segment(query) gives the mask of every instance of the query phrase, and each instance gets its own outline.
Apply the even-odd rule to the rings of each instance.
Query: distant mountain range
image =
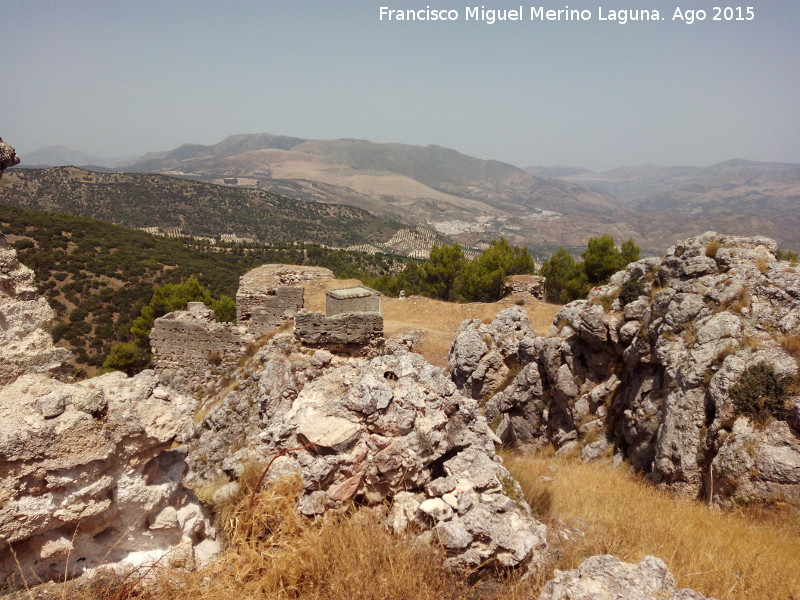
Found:
[[[126,161],[130,161],[133,157],[104,157],[83,152],[61,145],[57,145],[40,149],[24,155],[24,162],[26,166],[33,167],[65,166],[69,165],[80,166],[92,166],[108,168],[112,168]]]
[[[644,166],[620,168],[600,173],[576,167],[529,167],[524,170],[502,162],[474,158],[444,147],[373,143],[357,139],[313,140],[267,134],[235,134],[214,145],[185,144],[171,151],[154,152],[116,164],[115,169],[140,173],[157,173],[234,187],[260,189],[303,200],[355,206],[381,216],[410,223],[425,224],[465,244],[476,246],[502,235],[513,242],[534,247],[583,247],[588,237],[610,232],[619,242],[631,236],[641,247],[659,252],[681,237],[711,229],[726,233],[773,236],[788,247],[795,247],[800,231],[796,207],[800,198],[800,165],[732,160],[705,168]],[[29,165],[42,154],[30,153],[22,162]],[[101,166],[110,162],[90,156],[86,161]]]
[[[609,193],[635,211],[635,216],[626,222],[646,238],[668,241],[709,230],[742,235],[766,235],[793,249],[800,248],[800,164],[750,161],[734,159],[704,168],[692,167],[662,167],[651,165],[621,168],[599,173],[579,169],[557,175],[560,179]],[[526,171],[541,172],[542,167],[529,167]]]
[[[362,140],[307,140],[267,134],[231,136],[212,146],[183,145],[170,152],[152,153],[122,166],[127,171],[154,172],[240,186],[252,186],[303,199],[358,206],[375,214],[404,219],[427,225],[467,245],[480,245],[502,235],[513,242],[531,246],[584,245],[587,235],[608,231],[620,237],[635,235],[635,231],[615,225],[631,214],[630,209],[608,194],[566,181],[539,178],[509,164],[467,156],[453,150],[436,146],[423,147],[399,144],[378,144]]]

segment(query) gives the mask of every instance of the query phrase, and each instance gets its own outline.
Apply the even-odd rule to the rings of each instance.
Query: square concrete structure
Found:
[[[326,291],[326,316],[331,316],[344,313],[359,312],[380,312],[380,292],[362,285],[353,287],[330,290]]]

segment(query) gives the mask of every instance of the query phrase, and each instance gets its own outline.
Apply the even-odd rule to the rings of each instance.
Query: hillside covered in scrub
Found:
[[[99,173],[71,167],[48,169],[17,169],[7,175],[0,190],[0,204],[22,208],[62,212],[99,219],[134,228],[157,227],[165,230],[176,227],[186,235],[217,238],[222,234],[233,234],[271,243],[300,241],[340,247],[386,241],[403,226],[399,222],[376,217],[361,209],[345,206],[297,200],[255,189],[241,189],[159,175],[120,173]]]
[[[387,257],[329,249],[313,244],[275,244],[271,246],[252,244],[246,248],[232,244],[214,245],[189,239],[173,239],[155,236],[92,219],[64,214],[20,209],[0,205],[0,226],[17,251],[20,261],[35,271],[38,288],[56,312],[57,323],[52,331],[54,340],[73,351],[73,370],[76,374],[97,373],[114,342],[130,340],[130,327],[144,305],[149,303],[155,286],[178,283],[194,276],[216,297],[235,295],[240,275],[258,265],[269,262],[326,266],[341,276],[352,276],[367,272],[386,273],[395,261]]]

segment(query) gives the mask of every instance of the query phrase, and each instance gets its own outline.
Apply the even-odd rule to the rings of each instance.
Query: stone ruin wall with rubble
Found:
[[[355,346],[364,346],[383,337],[383,315],[379,312],[350,312],[327,317],[320,312],[300,311],[295,317],[295,334],[297,338],[303,345],[334,348],[351,348]]]
[[[242,276],[236,297],[238,325],[216,322],[213,311],[200,302],[189,303],[188,310],[170,313],[156,320],[150,335],[154,369],[174,387],[186,393],[196,392],[208,386],[222,374],[235,368],[247,351],[247,346],[261,336],[273,332],[294,318],[296,335],[303,344],[335,350],[350,351],[355,347],[366,346],[383,336],[383,317],[380,312],[349,312],[326,318],[322,313],[304,311],[304,288],[297,284],[333,275],[326,269],[303,270],[300,266],[278,269],[279,265],[267,265]]]
[[[236,297],[238,323],[246,326],[249,332],[258,337],[274,330],[293,317],[295,313],[304,307],[304,291],[302,286],[276,286],[264,290],[240,289]]]
[[[214,311],[207,307],[201,302],[190,302],[186,311],[175,311],[155,320],[150,336],[154,368],[174,386],[185,392],[195,391],[197,387],[215,379],[219,373],[228,371],[236,367],[244,354],[248,344],[255,339],[244,327],[218,322],[214,318]]]
[[[311,282],[334,278],[333,272],[328,269],[320,267],[298,266],[275,264],[267,264],[250,271],[240,277],[236,299],[238,324],[246,327],[249,332],[258,337],[274,331],[282,325],[293,318],[296,313],[304,307],[304,287]]]

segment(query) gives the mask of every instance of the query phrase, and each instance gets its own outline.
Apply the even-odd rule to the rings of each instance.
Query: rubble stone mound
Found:
[[[677,493],[722,503],[780,498],[800,501],[800,398],[796,397],[800,335],[800,268],[777,259],[778,245],[768,238],[727,236],[711,232],[677,243],[663,259],[649,258],[633,263],[611,277],[608,284],[591,290],[588,298],[565,305],[555,317],[549,337],[531,337],[518,343],[517,352],[523,367],[513,382],[487,402],[487,417],[499,419],[498,435],[507,442],[536,447],[552,442],[561,452],[580,450],[586,460],[615,452],[650,479]],[[763,364],[773,380],[781,382],[787,397],[774,399],[779,408],[771,414],[749,412],[732,394],[752,367]],[[474,372],[459,366],[453,373],[454,382],[467,381],[483,374],[480,361],[472,361]]]
[[[609,554],[589,557],[576,569],[568,571],[556,571],[554,578],[547,583],[540,594],[537,600],[617,600],[621,599],[652,600],[712,600],[691,589],[677,589],[674,579],[661,559],[650,556],[646,557],[637,565],[623,562]]]
[[[48,331],[49,325],[54,316],[54,312],[45,299],[38,294],[33,271],[17,261],[16,252],[0,232],[0,349],[0,386],[10,383],[23,373],[51,371],[60,367],[69,357],[69,351],[55,346]]]
[[[0,538],[11,545],[27,582],[75,576],[101,565],[131,567],[151,563],[167,555],[165,562],[189,565],[205,561],[218,551],[215,533],[199,504],[182,484],[186,449],[172,449],[173,442],[185,442],[191,437],[194,402],[158,384],[154,371],[145,371],[130,379],[118,371],[70,386],[38,374],[21,375],[13,384],[0,389],[0,459],[4,465],[0,479]],[[23,583],[14,556],[7,545],[0,550],[0,581]]]
[[[401,350],[369,360],[336,358],[322,349],[309,354],[286,334],[271,340],[268,351],[256,353],[250,380],[227,397],[206,419],[204,432],[189,459],[207,480],[222,473],[233,477],[248,454],[256,453],[265,462],[285,449],[304,448],[276,458],[269,472],[270,479],[299,471],[305,486],[297,505],[303,514],[320,514],[349,500],[370,504],[389,503],[388,525],[397,532],[412,527],[428,538],[435,536],[450,553],[449,566],[473,568],[486,565],[520,566],[540,556],[545,547],[545,526],[533,519],[519,487],[494,453],[494,438],[474,399],[463,397],[439,369],[426,362],[421,356]],[[229,454],[226,449],[240,430],[245,444],[257,437],[258,444]]]

